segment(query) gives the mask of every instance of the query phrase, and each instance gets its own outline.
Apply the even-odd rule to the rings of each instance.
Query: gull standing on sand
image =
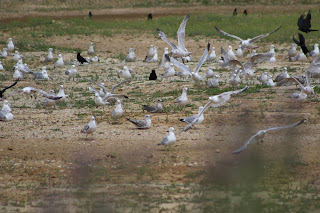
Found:
[[[297,46],[296,44],[292,44],[292,45],[288,51],[288,54],[286,58],[289,58],[290,63],[291,62],[295,61],[295,56],[297,55],[297,51],[296,50]]]
[[[14,69],[15,69],[13,74],[13,78],[16,79],[23,79],[24,78],[23,73],[19,70],[17,66],[15,66]]]
[[[209,67],[206,73],[205,77],[208,78],[214,78],[215,77],[215,73],[213,71],[213,67]]]
[[[277,130],[281,129],[292,128],[302,124],[307,120],[305,119],[302,120],[296,123],[290,124],[292,125],[282,126],[274,127],[267,129],[263,130],[259,130],[256,134],[252,136],[239,148],[232,152],[234,154],[238,154],[244,150],[249,144],[260,143],[258,142],[263,142],[263,140],[265,136],[268,131]]]
[[[4,68],[1,61],[0,62],[0,71],[3,71],[4,69]]]
[[[176,141],[176,137],[174,133],[174,128],[172,127],[169,128],[169,134],[157,145],[171,145],[175,143]]]
[[[11,109],[7,109],[5,110],[1,110],[0,113],[0,121],[11,121],[13,118],[14,117],[12,113],[11,114]]]
[[[206,83],[209,88],[217,88],[219,85],[219,80],[218,82],[219,77],[220,76],[216,75],[214,77],[207,80],[207,83]]]
[[[135,53],[135,49],[134,48],[130,48],[129,51],[129,52],[126,58],[125,59],[126,62],[135,62],[136,58]]]
[[[176,102],[178,106],[184,106],[188,104],[188,100],[187,93],[188,88],[183,88],[181,96],[180,95],[177,99],[177,102]]]
[[[7,48],[3,48],[2,52],[0,52],[0,58],[7,58],[8,54],[7,52]]]
[[[274,47],[274,45],[270,45],[270,48],[269,53],[272,53],[273,55],[269,60],[270,63],[275,63],[276,61]]]
[[[170,63],[170,65],[169,69],[168,69],[163,73],[161,74],[162,78],[171,78],[175,76],[175,72],[176,73],[172,63]]]
[[[122,77],[123,78],[126,80],[127,80],[131,81],[132,77],[132,76],[131,72],[134,70],[126,66],[124,66],[124,70],[119,70],[117,73],[117,77],[120,78]]]
[[[64,86],[62,85],[59,86],[59,91],[56,96],[61,97],[63,97],[61,99],[57,100],[58,103],[65,102],[67,97],[65,94],[64,90]]]
[[[214,26],[217,31],[226,36],[228,36],[236,39],[240,41],[241,41],[241,48],[243,49],[247,48],[248,49],[253,49],[258,47],[256,46],[254,46],[254,42],[268,36],[273,33],[279,30],[282,26],[281,26],[275,30],[269,33],[263,34],[255,37],[251,39],[250,38],[245,40],[241,39],[241,38],[234,35],[232,35],[221,30],[215,26]]]
[[[189,14],[187,15],[186,15],[179,27],[178,32],[177,30],[178,45],[179,46],[177,46],[167,39],[165,34],[157,28],[158,33],[161,39],[167,43],[172,49],[171,53],[170,51],[169,54],[169,55],[176,58],[180,58],[184,57],[189,56],[193,53],[192,52],[188,52],[186,48],[185,47],[185,30],[186,24],[190,16]]]
[[[209,101],[203,108],[200,113],[196,116],[192,122],[185,127],[182,133],[187,131],[187,130],[191,128],[192,125],[196,123],[201,116],[210,106],[214,107],[218,107],[224,105],[231,97],[231,95],[237,94],[242,92],[248,89],[250,87],[246,86],[245,88],[239,90],[226,92],[222,93],[221,94],[212,96],[208,98],[209,100]]]
[[[87,123],[81,131],[81,133],[86,133],[86,140],[88,135],[88,134],[92,134],[96,131],[97,127],[96,121],[94,116],[92,116],[89,123]]]
[[[145,110],[151,113],[159,113],[163,112],[162,100],[160,99],[158,99],[157,104],[158,105],[143,105],[143,110]]]
[[[93,56],[95,55],[95,51],[93,45],[93,43],[90,43],[87,53],[88,55]]]
[[[161,66],[166,70],[169,68],[170,64],[170,63],[165,56],[165,55],[169,54],[169,51],[167,47],[164,48],[164,53],[163,53],[161,61],[159,65],[161,68]]]
[[[152,116],[148,115],[145,115],[144,119],[142,120],[140,120],[125,118],[132,123],[139,129],[147,129],[151,128],[151,126],[152,122],[150,118]]]
[[[9,107],[9,102],[6,100],[5,100],[3,105],[1,111],[11,111],[12,110],[10,106]]]
[[[44,61],[45,63],[49,62],[53,62],[54,58],[53,55],[53,51],[52,53],[53,49],[51,48],[49,48],[48,51],[48,56],[46,56]]]
[[[46,70],[46,68],[47,67],[43,66],[41,71],[39,72],[32,72],[32,73],[35,77],[35,79],[40,80],[49,80],[49,78],[48,74]]]
[[[216,59],[215,47],[212,47],[211,50],[211,52],[207,57],[206,61],[210,61],[211,62],[215,61]]]
[[[119,100],[117,100],[116,106],[112,113],[112,118],[117,119],[121,118],[124,112],[122,108],[121,101]]]
[[[196,122],[191,125],[194,127],[195,127],[194,124],[199,124],[203,122],[204,120],[204,116],[203,112],[202,114],[200,114],[204,107],[202,106],[200,106],[198,110],[198,114],[196,115],[192,115],[194,116],[187,117],[183,119],[178,119],[181,121],[186,123],[190,123],[188,124],[192,123],[193,120],[197,118]]]
[[[156,51],[155,53],[155,48],[152,44],[151,46],[150,44],[149,49],[143,62],[147,62],[149,63],[153,62],[153,56],[154,58]]]
[[[13,60],[17,62],[21,59],[22,59],[22,55],[20,55],[19,51],[16,50],[13,56]]]
[[[43,107],[50,107],[54,106],[57,101],[55,100],[50,99],[46,98],[43,102]],[[55,94],[54,90],[51,90],[47,93],[50,95],[54,96]]]
[[[241,46],[242,45],[239,45],[237,50],[236,51],[236,57],[241,58],[243,57],[243,52]]]
[[[319,54],[319,49],[318,44],[314,44],[314,51],[313,49],[310,53],[310,56],[318,56]]]
[[[56,67],[60,67],[64,66],[64,62],[63,59],[62,54],[59,54],[58,57],[58,59],[54,65],[54,69]]]
[[[234,53],[232,49],[232,46],[229,46],[228,48],[228,52],[227,53],[229,57],[231,60],[235,60],[236,59],[236,55]]]
[[[302,62],[307,60],[307,58],[303,51],[302,50],[301,48],[299,54],[296,55],[295,60],[295,61],[299,61]]]
[[[72,68],[65,71],[65,75],[67,75],[69,79],[72,78],[74,82],[74,77],[77,75],[78,71],[75,67],[75,65],[73,65],[70,67]]]
[[[275,82],[279,82],[287,78],[290,78],[289,74],[287,72],[287,68],[285,67],[282,68],[284,69],[280,72],[282,73],[277,76],[276,77],[274,81]]]
[[[7,50],[10,52],[12,52],[14,49],[15,48],[12,38],[10,38],[8,39]]]

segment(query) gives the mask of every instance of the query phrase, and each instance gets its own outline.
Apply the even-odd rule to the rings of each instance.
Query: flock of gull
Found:
[[[290,48],[286,57],[290,62],[314,59],[303,75],[290,77],[285,66],[279,75],[275,77],[265,72],[258,76],[256,68],[260,62],[276,63],[276,56],[274,45],[270,45],[270,51],[265,53],[256,53],[257,47],[256,42],[280,30],[281,26],[271,32],[260,35],[253,38],[244,39],[226,32],[214,25],[215,30],[223,35],[241,41],[235,53],[229,45],[227,52],[224,48],[220,49],[221,57],[216,56],[215,48],[208,42],[195,69],[190,69],[187,63],[193,59],[192,52],[186,49],[185,32],[190,15],[186,15],[179,27],[177,33],[177,45],[168,39],[163,31],[157,28],[158,35],[169,47],[165,48],[159,64],[165,71],[161,75],[161,79],[171,79],[177,76],[185,82],[189,77],[197,85],[206,80],[206,87],[217,88],[219,84],[219,75],[215,74],[213,67],[209,67],[205,74],[200,75],[201,68],[204,63],[217,63],[222,67],[231,70],[227,81],[234,90],[215,95],[208,98],[208,103],[203,106],[199,106],[198,113],[179,120],[187,124],[182,133],[205,121],[204,113],[211,107],[220,107],[230,100],[231,96],[246,91],[251,85],[258,83],[272,87],[296,84],[301,88],[300,92],[295,92],[291,96],[296,102],[303,102],[316,96],[310,78],[320,78],[320,60],[318,44],[314,45],[313,52],[307,49],[303,35],[299,33],[299,41],[293,37],[294,44]],[[56,95],[53,90],[46,91],[32,87],[26,87],[22,89],[12,90],[25,75],[31,75],[38,80],[47,80],[51,79],[44,66],[40,72],[34,72],[29,69],[27,64],[23,63],[23,56],[15,48],[12,38],[9,38],[7,46],[0,53],[0,58],[8,58],[14,50],[13,59],[17,62],[13,68],[13,77],[15,82],[0,91],[0,101],[4,100],[0,115],[0,121],[11,121],[14,117],[7,98],[22,93],[32,97],[38,95],[45,96],[43,107],[52,107],[57,103],[66,101],[68,97],[64,91],[64,86],[60,84],[59,91]],[[121,102],[129,97],[127,95],[115,93],[117,87],[124,84],[130,84],[133,78],[132,74],[133,70],[125,65],[123,69],[118,71],[117,76],[123,80],[108,90],[104,84],[89,80],[93,84],[87,89],[94,94],[94,100],[97,107],[104,107],[108,105],[115,105],[114,109],[111,114],[112,119],[120,119],[124,113]],[[65,75],[74,80],[78,72],[76,67],[90,63],[98,63],[99,59],[94,50],[94,44],[90,43],[87,53],[89,57],[85,58],[78,53],[76,59],[68,64],[64,62],[62,54],[60,54],[54,64],[54,68],[64,67],[71,64],[71,68],[65,71]],[[232,154],[238,154],[250,144],[262,141],[268,131],[295,127],[307,121],[303,118],[301,121],[285,126],[274,127],[264,130],[260,130],[246,141],[239,149],[235,150]],[[126,118],[138,129],[150,129],[152,124],[151,115],[146,115],[143,119]],[[306,17],[302,14],[298,21],[299,30],[306,33],[317,30],[311,29],[311,10]],[[158,47],[151,45],[143,62],[148,63],[158,62]],[[150,113],[164,113],[163,101],[159,98],[156,105],[142,105],[143,109]],[[89,123],[85,125],[81,132],[86,134],[86,138],[97,130],[96,118],[92,116]],[[170,126],[169,133],[158,145],[167,145],[174,144],[177,140],[174,132],[175,128]],[[177,106],[185,106],[190,103],[187,94],[188,90],[185,86],[176,101]],[[135,49],[131,47],[125,61],[128,64],[136,61]],[[45,63],[54,63],[53,49],[49,48]],[[156,80],[158,77],[154,69],[150,74],[149,80]],[[239,84],[246,84],[244,88],[238,89]],[[297,44],[301,49],[299,53],[297,50]],[[0,61],[0,70],[4,69]],[[242,61],[247,54],[246,62]],[[178,73],[174,69],[179,69]]]

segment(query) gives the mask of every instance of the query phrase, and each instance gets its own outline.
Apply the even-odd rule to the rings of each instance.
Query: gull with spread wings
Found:
[[[258,48],[256,45],[255,47],[253,43],[256,42],[256,41],[268,36],[273,33],[279,30],[282,26],[281,26],[275,30],[271,32],[257,36],[251,39],[251,38],[244,40],[237,36],[233,35],[230,34],[219,29],[218,27],[214,26],[216,30],[222,34],[236,39],[241,41],[241,47],[242,49],[246,48],[251,49]]]
[[[17,80],[11,85],[1,90],[0,91],[0,102],[2,100],[4,92],[8,89],[16,85],[19,80],[20,79]]]
[[[302,119],[301,121],[294,123],[290,125],[284,126],[274,127],[267,129],[263,130],[259,130],[256,134],[252,136],[239,148],[232,152],[234,154],[238,154],[244,150],[250,144],[259,143],[257,142],[262,142],[264,137],[268,131],[283,129],[288,128],[292,128],[302,124],[306,121],[306,119]]]
[[[184,129],[182,133],[187,131],[189,129],[196,123],[197,123],[199,119],[203,114],[210,106],[214,107],[218,107],[225,104],[231,97],[231,95],[240,93],[248,89],[249,87],[247,86],[242,89],[233,91],[225,92],[218,95],[216,95],[209,97],[209,101],[198,114],[193,120],[192,122],[187,125]]]
[[[185,30],[186,24],[190,16],[189,14],[187,15],[186,15],[181,24],[177,32],[178,44],[178,46],[177,46],[167,39],[165,34],[159,29],[157,28],[158,33],[161,39],[167,43],[172,49],[172,51],[168,54],[171,56],[176,58],[179,57],[184,57],[188,56],[192,54],[192,52],[188,52],[186,48],[185,47]]]

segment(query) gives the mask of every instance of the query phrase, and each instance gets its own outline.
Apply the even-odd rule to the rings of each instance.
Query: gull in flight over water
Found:
[[[248,89],[250,87],[246,86],[245,88],[238,90],[226,92],[216,95],[209,97],[209,102],[205,105],[204,106],[200,113],[194,118],[192,122],[185,127],[182,133],[187,131],[189,129],[196,123],[197,123],[199,119],[203,114],[210,106],[217,107],[223,105],[230,99],[231,95],[240,93]]]
[[[263,141],[263,139],[268,131],[277,130],[281,129],[292,128],[302,124],[306,121],[306,119],[302,119],[301,121],[285,126],[272,127],[272,128],[267,129],[263,130],[259,130],[256,134],[252,136],[239,148],[232,152],[234,154],[238,154],[244,150],[250,144],[258,143]]]
[[[230,34],[219,29],[218,27],[214,26],[216,30],[222,34],[236,39],[241,41],[241,48],[243,49],[247,48],[248,49],[253,49],[258,47],[256,46],[254,46],[254,42],[256,42],[256,41],[266,37],[275,32],[279,30],[282,26],[281,26],[275,30],[271,32],[257,36],[251,39],[251,38],[244,40],[237,36],[233,35]]]
[[[186,24],[190,16],[189,14],[187,15],[186,15],[181,24],[177,32],[178,44],[178,46],[177,46],[167,39],[165,34],[159,29],[157,28],[158,33],[161,39],[167,43],[172,49],[172,51],[168,54],[171,56],[175,57],[175,58],[179,57],[184,57],[188,56],[192,54],[192,52],[188,52],[186,48],[185,47],[185,30]]]

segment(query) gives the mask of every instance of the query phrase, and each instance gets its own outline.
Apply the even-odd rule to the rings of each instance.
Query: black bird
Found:
[[[243,14],[245,15],[249,14],[247,12],[247,10],[244,10]]]
[[[92,14],[90,10],[88,15],[90,19],[91,19],[93,15]]]
[[[152,14],[150,12],[148,15],[148,20],[152,20]]]
[[[298,20],[297,24],[299,28],[298,30],[299,30],[306,33],[313,31],[317,31],[319,30],[310,29],[311,27],[311,10],[309,10],[307,15],[306,18],[304,18],[305,16],[303,13]]]
[[[293,35],[293,41],[299,46],[300,46],[304,54],[307,56],[309,55],[309,51],[306,46],[305,41],[305,39],[303,35],[299,33],[298,32],[299,36],[299,41],[297,41],[294,37]]]
[[[150,74],[149,79],[150,80],[156,80],[157,78],[157,76],[155,71],[154,68]]]
[[[237,16],[237,8],[235,8],[233,12],[233,16]]]
[[[3,97],[3,93],[8,89],[16,85],[19,80],[20,79],[16,80],[13,84],[8,87],[7,87],[0,91],[0,101]]]
[[[82,57],[78,51],[77,56],[77,60],[82,64],[86,62],[87,63],[88,63],[87,60]]]

